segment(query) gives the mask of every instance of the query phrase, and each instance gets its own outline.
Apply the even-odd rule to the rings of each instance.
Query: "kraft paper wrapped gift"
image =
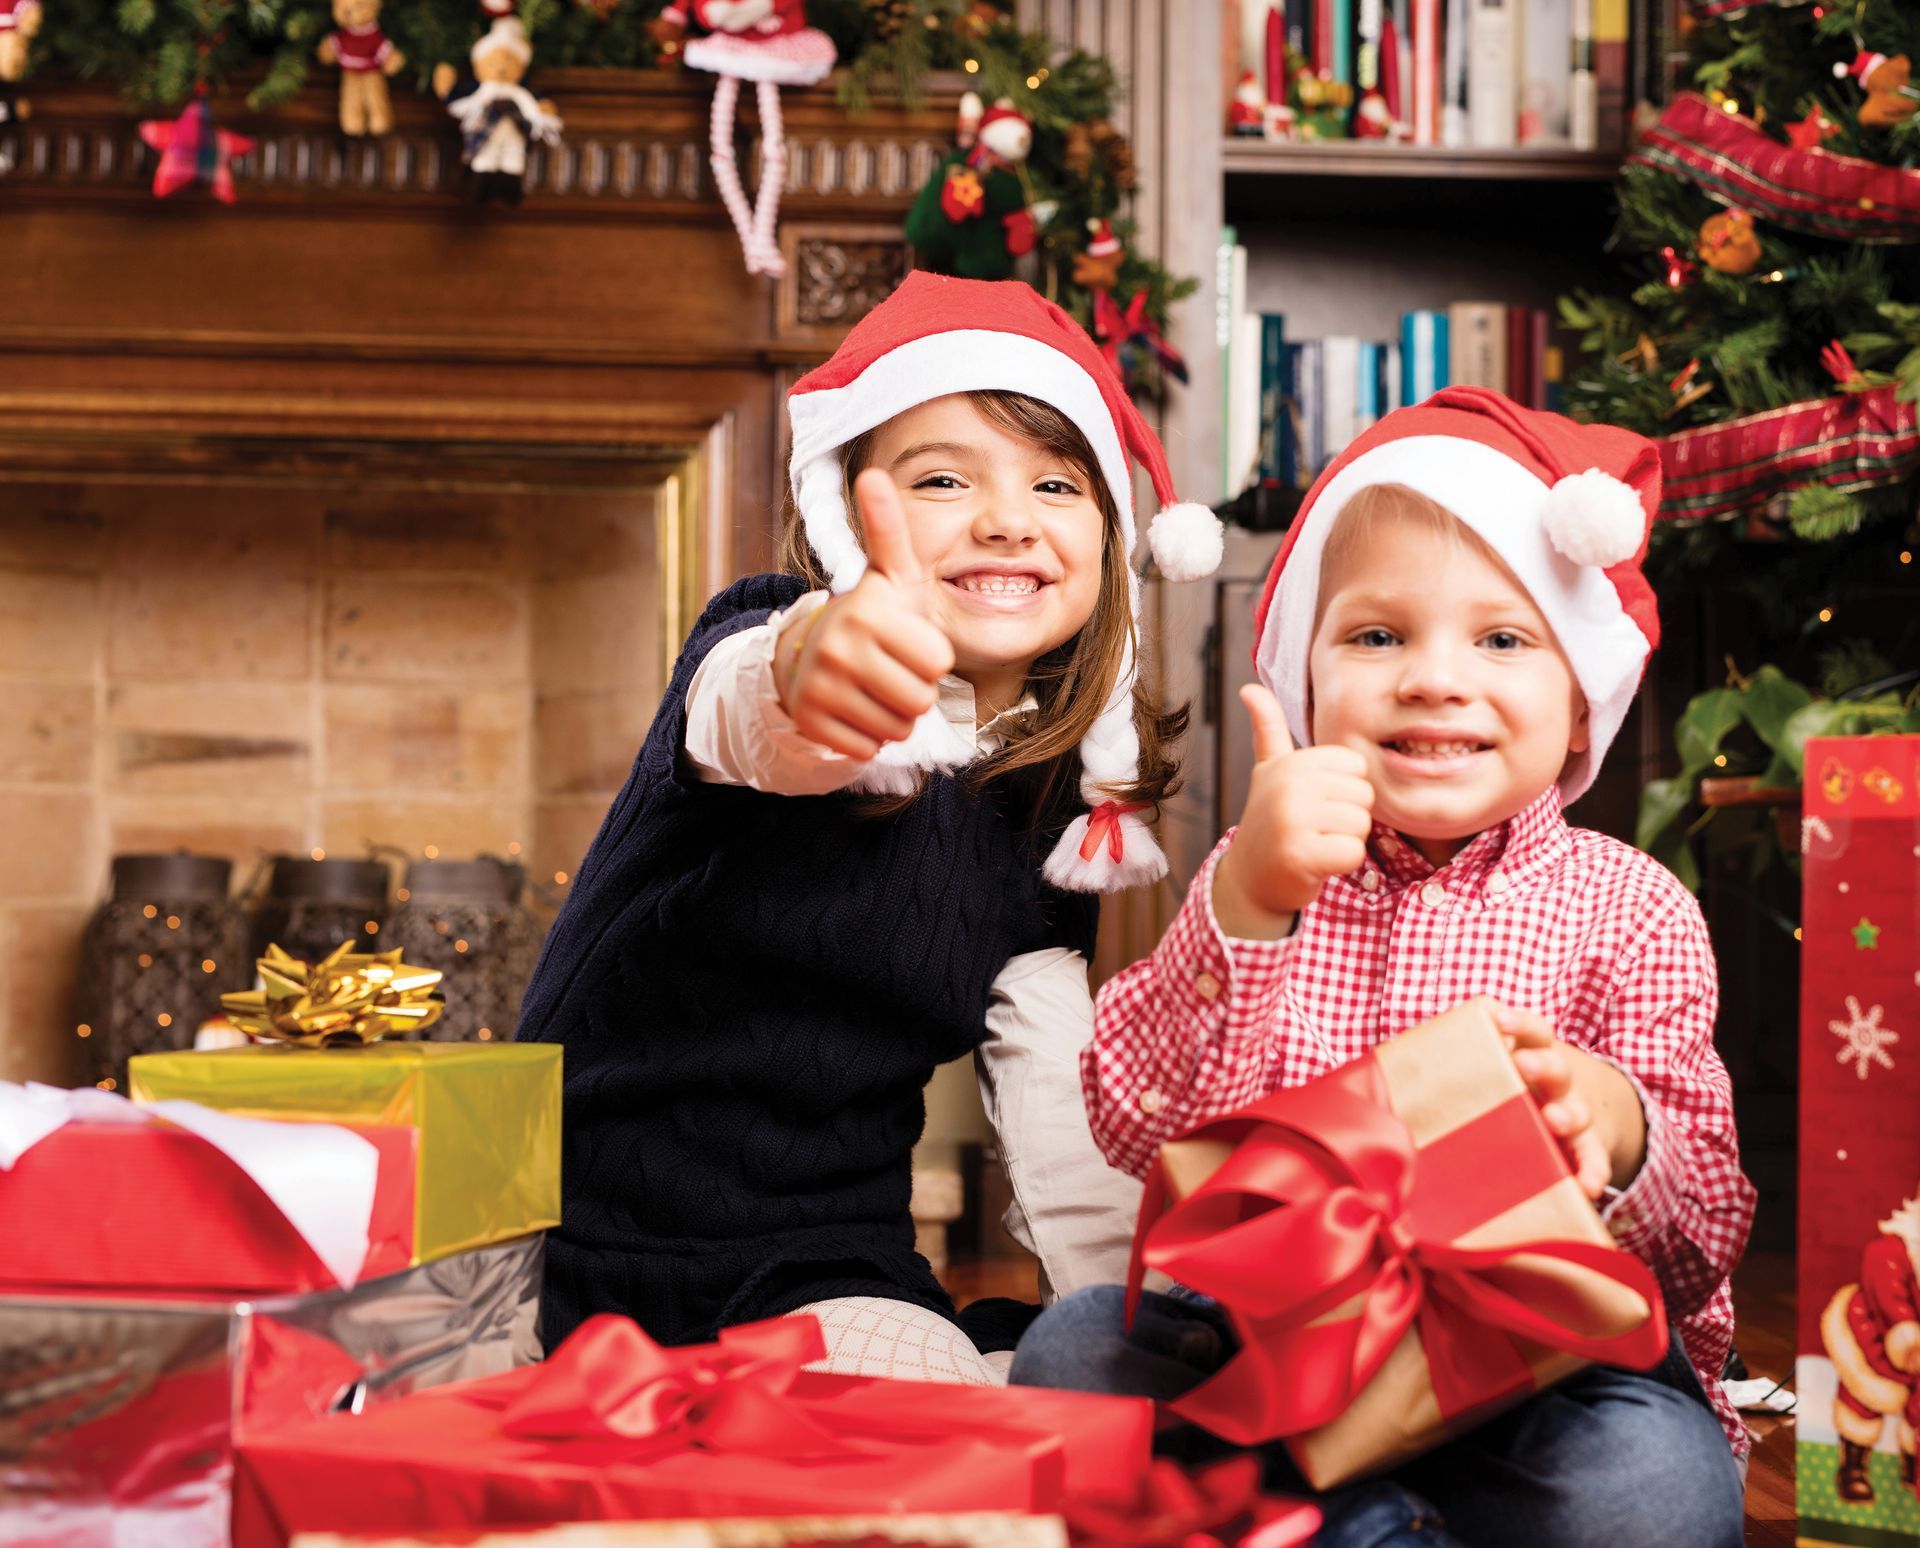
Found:
[[[412,1128],[419,1134],[412,1263],[554,1227],[560,1215],[561,1050],[557,1045],[378,1042],[364,1046],[312,1049],[264,1044],[245,1048],[138,1056],[129,1063],[130,1094],[140,1103],[182,1099],[234,1114]]]
[[[1665,1312],[1650,1270],[1615,1246],[1540,1118],[1487,1006],[1471,1001],[1383,1043],[1362,1058],[1306,1085],[1285,1089],[1164,1145],[1144,1198],[1129,1287],[1131,1299],[1149,1267],[1214,1298],[1227,1310],[1243,1347],[1219,1372],[1172,1406],[1175,1412],[1241,1445],[1282,1439],[1306,1480],[1318,1489],[1393,1467],[1594,1361],[1648,1368],[1667,1353]]]

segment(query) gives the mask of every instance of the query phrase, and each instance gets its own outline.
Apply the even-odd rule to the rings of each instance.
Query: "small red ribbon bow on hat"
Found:
[[[663,1449],[693,1449],[781,1459],[862,1455],[862,1449],[830,1433],[787,1393],[802,1367],[825,1356],[825,1344],[816,1318],[786,1317],[721,1330],[718,1345],[663,1349],[627,1318],[602,1313],[587,1320],[559,1348],[502,1416],[502,1431],[515,1437],[562,1440],[588,1435],[659,1443]]]
[[[1156,1460],[1142,1481],[1137,1501],[1127,1509],[1088,1502],[1069,1502],[1062,1510],[1074,1548],[1292,1548],[1309,1542],[1321,1524],[1321,1511],[1311,1503],[1260,1494],[1260,1459],[1241,1455],[1191,1475],[1171,1460]]]
[[[1144,803],[1122,803],[1107,800],[1093,808],[1089,814],[1087,832],[1080,846],[1079,855],[1082,860],[1092,860],[1103,842],[1107,845],[1112,860],[1116,863],[1123,861],[1125,845],[1121,817],[1147,809]]]

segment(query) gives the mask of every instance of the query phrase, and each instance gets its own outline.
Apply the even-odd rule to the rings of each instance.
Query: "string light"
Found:
[[[173,930],[180,928],[180,918],[176,915],[168,915],[165,922],[168,929]]]
[[[1029,90],[1037,90],[1041,83],[1040,78],[1036,75],[1026,77],[1026,84]]]
[[[310,850],[310,857],[315,861],[320,861],[325,859],[325,852],[324,848],[316,847]]]
[[[437,846],[429,844],[424,847],[423,852],[424,856],[429,859],[434,859],[438,857],[439,852]]]
[[[206,974],[211,974],[216,971],[217,965],[214,959],[206,958],[200,964],[202,972]]]
[[[476,1036],[477,1040],[482,1041],[491,1041],[493,1034],[491,1028],[483,1026],[477,1029]]]
[[[158,911],[156,905],[148,904],[143,907],[143,916],[149,919],[157,917]]]
[[[465,954],[469,949],[469,942],[463,938],[454,940],[454,949],[456,953]]]
[[[92,1029],[90,1025],[86,1023],[79,1023],[76,1028],[76,1035],[81,1038],[91,1037]]]
[[[565,885],[568,880],[568,873],[563,870],[554,872],[554,882],[558,885]]]
[[[162,1012],[156,1016],[156,1021],[159,1026],[164,1028],[171,1026],[173,1019],[170,1013]]]
[[[509,855],[519,855],[522,851],[522,845],[517,841],[513,841],[507,847],[507,851]]]
[[[1722,103],[1723,110],[1729,114],[1737,114],[1740,110],[1740,105],[1736,98],[1726,97]]]
[[[117,1089],[117,1083],[113,1077],[107,1077],[96,1083],[99,1090],[111,1092]]]
[[[1728,761],[1726,755],[1718,754],[1713,760],[1715,767],[1725,767]]]
[[[1899,555],[1899,562],[1903,565],[1911,565],[1913,558],[1912,552],[1909,550],[1902,550]]]
[[[980,65],[977,59],[970,58],[964,61],[964,67],[965,71],[970,74],[977,74],[980,69]]]
[[[410,898],[410,890],[404,886],[396,889],[396,899],[400,902],[407,902]]]
[[[1825,623],[1831,622],[1833,615],[1832,608],[1821,608],[1817,616],[1820,622]]]
[[[369,919],[365,923],[364,928],[366,933],[370,935],[378,935],[380,927],[378,921]]]
[[[138,967],[142,969],[149,968],[152,964],[153,959],[151,955],[146,953],[140,953],[136,959]]]
[[[1799,942],[1802,938],[1802,928],[1796,927],[1793,932],[1794,939]]]

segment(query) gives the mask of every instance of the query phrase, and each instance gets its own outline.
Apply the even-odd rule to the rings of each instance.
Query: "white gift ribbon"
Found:
[[[368,1250],[380,1153],[369,1140],[338,1125],[238,1117],[183,1100],[140,1106],[119,1095],[92,1088],[65,1090],[36,1083],[0,1082],[0,1172],[10,1171],[28,1149],[69,1122],[135,1125],[163,1120],[198,1137],[234,1163],[265,1194],[343,1288],[355,1285]]]

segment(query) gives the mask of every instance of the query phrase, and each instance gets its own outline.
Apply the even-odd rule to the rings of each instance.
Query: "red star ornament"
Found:
[[[1838,132],[1838,126],[1826,118],[1817,102],[1804,118],[1786,125],[1786,130],[1789,142],[1795,148],[1804,150],[1817,148],[1826,140]]]
[[[152,119],[140,123],[140,137],[160,155],[152,183],[155,197],[167,197],[182,188],[201,182],[208,186],[214,197],[230,206],[237,200],[231,172],[231,159],[252,152],[255,140],[215,127],[205,96],[196,96],[175,121]]]

